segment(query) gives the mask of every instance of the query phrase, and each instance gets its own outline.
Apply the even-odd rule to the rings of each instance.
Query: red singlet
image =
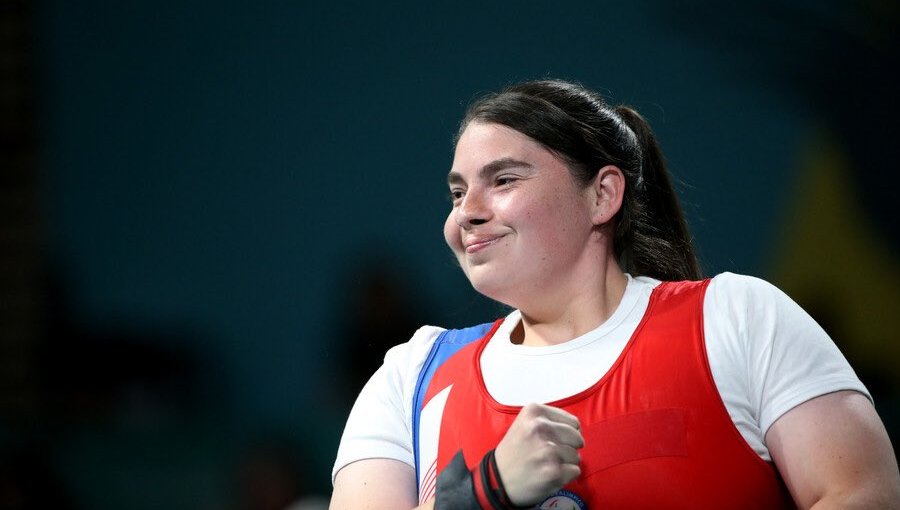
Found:
[[[653,292],[643,320],[610,370],[589,389],[549,404],[579,416],[586,446],[580,451],[582,474],[563,489],[589,509],[611,508],[620,509],[680,508],[775,509],[795,507],[774,466],[760,458],[745,442],[729,416],[714,383],[707,360],[703,331],[703,299],[708,282],[669,282],[659,285]],[[490,396],[483,382],[479,360],[481,353],[497,326],[483,338],[466,346],[438,368],[425,393],[424,406],[437,394],[451,386],[441,417],[436,464],[439,473],[461,447],[470,469],[500,441],[521,408],[500,404]],[[531,375],[550,379],[566,376],[564,366],[557,372]]]

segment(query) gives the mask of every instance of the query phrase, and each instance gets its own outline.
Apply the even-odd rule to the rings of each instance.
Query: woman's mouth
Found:
[[[472,254],[478,252],[497,242],[503,236],[488,236],[486,237],[474,238],[466,240],[464,247],[466,254]]]

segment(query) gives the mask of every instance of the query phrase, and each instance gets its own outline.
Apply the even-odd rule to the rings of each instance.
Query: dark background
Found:
[[[575,79],[643,112],[654,126],[675,177],[707,274],[730,271],[766,277],[795,297],[832,334],[875,396],[877,406],[897,442],[900,309],[897,135],[900,7],[894,2],[686,2],[440,3],[212,2],[4,0],[0,7],[2,131],[0,185],[0,508],[151,509],[277,508],[305,494],[329,494],[333,456],[352,397],[390,345],[404,341],[422,323],[461,328],[504,312],[473,293],[443,243],[441,225],[449,207],[445,182],[457,123],[470,99],[518,80],[545,77]]]

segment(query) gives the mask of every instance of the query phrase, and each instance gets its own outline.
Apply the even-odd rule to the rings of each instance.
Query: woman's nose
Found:
[[[469,189],[463,198],[456,212],[456,223],[463,228],[467,228],[487,222],[490,218],[491,214],[484,195],[476,189]]]

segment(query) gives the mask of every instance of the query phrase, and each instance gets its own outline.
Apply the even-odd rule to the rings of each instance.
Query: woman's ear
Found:
[[[590,186],[591,190],[592,208],[591,215],[594,225],[602,225],[610,221],[621,208],[624,195],[626,182],[623,172],[616,165],[606,165],[599,170]]]

